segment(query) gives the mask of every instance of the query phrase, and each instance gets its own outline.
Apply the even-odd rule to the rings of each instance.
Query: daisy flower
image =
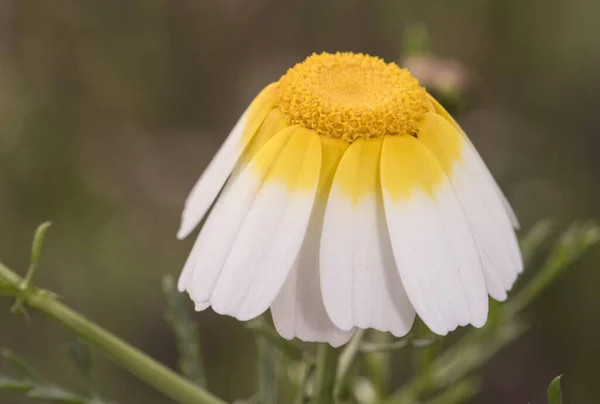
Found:
[[[402,337],[411,329],[416,313],[433,332],[443,336],[460,325],[484,326],[488,312],[488,296],[504,301],[523,264],[514,230],[518,225],[514,214],[484,163],[458,124],[407,70],[369,55],[349,53],[313,54],[263,90],[250,105],[194,187],[186,203],[178,236],[184,238],[199,224],[214,203],[180,276],[178,288],[188,293],[199,311],[211,306],[215,312],[247,321],[270,309],[276,329],[284,338],[326,342],[336,347],[347,342],[356,328],[372,328]]]

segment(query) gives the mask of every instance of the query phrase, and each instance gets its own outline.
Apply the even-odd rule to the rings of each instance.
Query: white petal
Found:
[[[188,257],[181,273],[179,277],[177,286],[180,293],[186,291],[188,282],[193,271],[195,267],[198,250],[200,249],[201,244],[196,241]]]
[[[247,320],[256,317],[267,309],[274,300],[294,263],[304,238],[315,195],[292,195],[284,186],[270,185],[261,189],[237,236],[214,289],[211,301],[214,310],[219,313],[231,315],[241,320]]]
[[[248,212],[231,248],[211,297],[211,304],[216,313],[232,315],[240,320],[247,320],[255,317],[268,309],[280,290],[299,253],[309,221],[318,185],[321,162],[321,147],[319,136],[314,132],[303,129],[295,132],[281,151],[276,153],[276,160],[269,169],[262,187]]]
[[[435,114],[427,114],[421,123],[419,139],[434,155],[441,162],[460,203],[464,210],[479,247],[484,265],[484,271],[490,295],[499,300],[506,298],[506,293],[512,286],[523,266],[518,243],[511,223],[500,198],[494,181],[470,142],[447,121]],[[449,152],[455,148],[457,152]]]
[[[266,171],[275,160],[288,141],[295,129],[291,128],[282,131],[270,139],[241,173],[232,179],[217,202],[200,232],[190,258],[186,264],[180,282],[181,287],[186,289],[195,302],[206,302],[210,300],[218,278],[246,216],[252,206],[267,173],[257,170],[255,162],[259,161],[267,166]]]
[[[236,197],[240,192],[239,186],[232,196],[226,197],[230,192],[233,185],[241,174],[241,171],[230,177],[227,182],[210,215],[199,234],[187,259],[178,281],[178,288],[179,292],[189,291],[188,284],[192,281],[194,272],[198,264],[198,257],[199,253],[206,254],[207,248],[207,243],[210,243],[210,231],[214,231],[215,228],[219,229],[219,221],[226,220],[220,224],[225,226],[232,222],[225,217],[227,207],[219,206],[225,203],[229,204],[233,202],[244,202]],[[247,185],[254,185],[256,188],[253,193],[249,191],[247,195],[255,195],[259,185],[252,177],[250,182],[246,181]],[[251,202],[250,196],[246,200],[246,204]],[[228,218],[231,220],[235,221],[235,218]],[[203,266],[205,261],[200,261]],[[205,226],[208,229],[204,230]]]
[[[518,275],[524,269],[517,239],[511,223],[492,181],[481,171],[470,145],[466,144],[463,150],[462,161],[457,163],[450,175],[450,181],[470,223],[480,249],[485,256],[484,271],[486,282],[490,285],[489,290],[491,296],[498,300],[505,300],[505,293],[498,293],[493,284],[500,281],[504,292],[510,290]]]
[[[412,326],[415,313],[404,289],[394,260],[384,217],[382,202],[378,203],[375,197],[364,197],[355,207],[347,198],[332,191],[328,204],[321,246],[321,283],[326,309],[333,322],[342,329],[347,330],[356,327],[364,329],[373,328],[382,331],[389,331],[397,337],[406,335]]]
[[[433,332],[443,335],[461,325],[472,324],[480,328],[487,321],[488,301],[481,263],[476,244],[466,218],[450,184],[432,154],[417,140],[409,136],[386,138],[382,152],[381,178],[387,222],[396,263],[406,291],[417,313]],[[415,187],[424,183],[423,175],[434,175],[437,183],[433,189]]]
[[[502,301],[506,300],[507,296],[507,285],[505,281],[500,278],[498,274],[499,272],[494,266],[491,262],[487,255],[485,251],[480,246],[480,253],[482,260],[483,270],[486,283],[486,287],[489,295],[493,298],[498,301]]]
[[[203,218],[222,188],[225,182],[231,173],[246,145],[242,143],[242,140],[247,119],[248,111],[247,109],[238,121],[229,135],[213,159],[197,181],[186,201],[182,216],[180,228],[177,234],[178,239],[182,239],[188,236]]]
[[[411,329],[415,313],[403,287],[393,256],[383,210],[383,201],[379,191],[379,152],[381,140],[359,140],[352,144],[340,162],[327,204],[321,242],[320,261],[321,286],[326,309],[334,324],[345,331],[356,327],[364,329],[373,328],[383,331],[390,331],[396,336],[403,336]],[[360,189],[363,183],[367,189]],[[344,189],[347,185],[354,189]]]
[[[500,198],[511,223],[512,227],[517,230],[520,229],[520,223],[518,218],[512,206],[503,192],[493,177],[489,169],[487,169],[488,173],[494,181],[493,183]],[[480,156],[480,160],[483,161]]]
[[[504,211],[514,229],[519,229],[520,225],[519,221],[510,203],[491,173],[489,169],[468,137],[465,134],[465,136],[474,154],[472,163],[474,167],[476,167],[481,171],[480,175],[486,179],[492,186],[497,197],[500,201]]]
[[[466,325],[470,323],[481,327],[487,319],[487,298],[484,281],[478,261],[477,251],[459,206],[451,190],[447,186],[444,191],[437,192],[435,203],[427,194],[415,193],[410,201],[405,201],[401,204],[394,203],[388,195],[384,196],[386,200],[386,212],[393,248],[400,274],[408,295],[418,314],[433,331],[441,335],[453,330],[459,325]]]
[[[188,236],[203,218],[222,188],[241,156],[244,150],[277,102],[274,94],[277,90],[277,83],[272,83],[264,88],[257,96],[242,115],[225,141],[215,156],[194,186],[186,201],[182,216],[181,224],[177,236],[180,240]]]
[[[319,247],[324,207],[324,203],[317,203],[298,259],[279,294],[271,307],[272,316],[276,328],[280,335],[287,339],[298,338],[303,341],[312,342],[326,342],[335,347],[345,344],[353,334],[353,330],[349,331],[344,331],[336,327],[329,318],[324,307],[319,280]]]
[[[210,300],[217,279],[241,225],[256,196],[262,182],[262,179],[255,175],[251,169],[245,169],[236,179],[228,190],[220,197],[201,230],[180,279],[180,287],[185,288],[194,301],[205,302]]]
[[[195,302],[195,311],[202,311],[206,309],[210,306],[210,303],[208,302]]]
[[[484,174],[493,185],[497,194],[501,201],[505,211],[514,229],[519,229],[520,225],[517,217],[512,207],[491,173],[469,138],[456,121],[435,98],[428,96],[433,105],[436,112],[455,128],[473,148],[478,164],[485,174]]]

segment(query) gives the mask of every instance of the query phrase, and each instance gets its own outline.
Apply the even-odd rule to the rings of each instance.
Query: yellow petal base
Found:
[[[381,191],[380,178],[385,177],[389,192],[396,197],[410,198],[413,191],[419,189],[431,196],[436,186],[452,173],[454,165],[461,160],[463,141],[460,127],[426,91],[408,71],[381,59],[362,54],[344,53],[331,54],[323,53],[309,57],[289,70],[278,82],[268,85],[256,98],[249,109],[247,125],[243,137],[244,150],[236,171],[239,172],[254,159],[254,169],[264,181],[277,180],[290,189],[310,189],[315,183],[298,177],[296,169],[305,150],[312,150],[316,155],[309,156],[321,170],[317,194],[326,198],[334,175],[339,175],[338,187],[356,202],[363,196]],[[269,156],[264,149],[286,151],[286,159],[275,159],[277,153]],[[272,164],[276,160],[289,161],[274,168]],[[340,160],[344,161],[343,167],[338,167]]]

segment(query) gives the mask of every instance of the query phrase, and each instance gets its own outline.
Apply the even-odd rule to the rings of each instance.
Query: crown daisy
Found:
[[[346,343],[356,328],[374,328],[401,337],[411,329],[416,312],[432,331],[443,336],[460,325],[484,326],[488,311],[488,295],[502,301],[524,265],[513,229],[518,224],[510,207],[490,173],[461,128],[408,71],[369,55],[346,53],[313,55],[289,70],[278,82],[268,85],[250,105],[191,192],[183,212],[179,238],[187,237],[214,204],[179,278],[179,290],[188,292],[199,311],[211,306],[216,312],[248,321],[270,308],[277,331],[284,337],[323,342],[336,346]]]

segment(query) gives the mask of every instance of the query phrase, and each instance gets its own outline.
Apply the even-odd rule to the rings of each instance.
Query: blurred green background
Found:
[[[0,0],[0,259],[12,268],[25,270],[32,231],[41,221],[54,220],[45,246],[37,283],[60,294],[65,302],[165,363],[175,367],[176,355],[172,333],[164,320],[165,301],[159,281],[166,272],[177,275],[194,240],[176,241],[175,236],[185,196],[246,105],[259,90],[314,51],[350,51],[371,53],[390,61],[401,60],[407,29],[418,22],[429,30],[431,50],[441,57],[457,59],[470,73],[468,90],[462,98],[459,119],[514,205],[525,231],[540,218],[553,217],[561,227],[576,219],[598,218],[600,211],[600,80],[600,2],[593,0],[381,0],[251,0],[89,0]],[[563,372],[565,396],[572,403],[597,403],[597,373],[600,360],[600,253],[596,248],[556,283],[528,311],[533,328],[519,342],[506,349],[483,369],[484,389],[473,403],[543,403],[548,382]],[[250,396],[254,389],[253,340],[249,332],[234,320],[205,312],[194,315],[200,326],[210,389],[227,400]],[[8,313],[12,301],[0,298],[0,345],[18,352],[56,383],[73,386],[82,384],[65,354],[66,331],[33,312],[31,322]],[[96,360],[96,374],[107,395],[123,403],[168,403],[167,399],[102,360]],[[401,382],[412,365],[405,356],[397,358],[393,385]],[[0,403],[21,403],[19,396],[0,393]]]

